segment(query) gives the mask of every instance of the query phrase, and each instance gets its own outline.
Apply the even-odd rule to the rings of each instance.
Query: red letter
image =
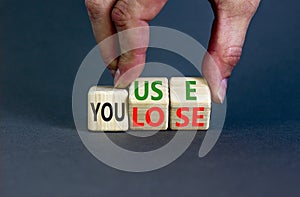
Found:
[[[181,119],[185,121],[182,123],[176,122],[176,126],[179,127],[186,127],[189,123],[189,118],[185,115],[182,114],[182,111],[187,111],[188,113],[189,109],[188,107],[181,107],[183,108],[178,108],[176,112],[177,117],[181,118]]]
[[[140,125],[140,127],[144,126],[144,123],[140,122],[138,122],[138,108],[137,107],[133,107],[133,126],[139,127]]]
[[[147,109],[146,116],[146,121],[150,126],[155,127],[159,126],[163,123],[164,119],[164,113],[161,108],[157,107],[154,107],[150,108],[148,111]],[[151,114],[153,111],[157,111],[159,114],[159,119],[156,123],[152,122],[151,118]]]
[[[198,115],[198,113],[196,112],[200,111],[204,111],[204,107],[196,107],[198,108],[193,108],[193,113],[192,126],[197,127],[203,127],[204,125],[204,123],[203,122],[199,123],[198,124],[197,119],[202,119],[205,117],[202,115]]]

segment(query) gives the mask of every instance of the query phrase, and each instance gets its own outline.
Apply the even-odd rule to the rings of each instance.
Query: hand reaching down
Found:
[[[160,11],[168,0],[86,0],[86,4],[94,33],[97,43],[99,43],[108,37],[118,32],[137,27],[145,27],[122,34],[122,38],[109,39],[109,43],[104,46],[100,46],[100,51],[104,61],[114,77],[115,87],[121,88],[126,87],[140,75],[143,70],[146,58],[146,47],[132,50],[123,54],[111,62],[111,57],[115,57],[118,52],[128,48],[137,48],[133,46],[147,46],[149,41],[149,36],[148,21],[152,20]],[[209,55],[204,58],[202,71],[210,87],[213,101],[219,103],[223,102],[226,93],[227,85],[227,81],[234,67],[238,62],[240,58],[244,41],[249,24],[258,7],[260,0],[210,0],[215,15],[215,19],[213,25],[208,50]]]
[[[234,67],[238,62],[242,53],[242,49],[249,24],[259,5],[260,0],[210,0],[215,16],[208,49],[209,56],[207,55],[203,62],[202,72],[210,87],[213,101],[217,103],[222,103],[226,95],[227,83],[228,78],[229,78]]]
[[[133,46],[147,46],[149,41],[149,34],[148,21],[152,20],[160,11],[166,2],[168,0],[86,0],[86,4],[93,29],[93,30],[97,43],[114,34],[131,28],[142,27],[137,30],[129,31],[131,32],[122,34],[123,37],[116,40],[113,40],[108,44],[100,48],[101,54],[110,71],[114,76],[115,87],[121,88],[126,87],[142,73],[146,57],[146,52],[147,48],[139,48],[123,54],[118,58],[109,64],[108,60],[115,56],[119,49],[120,50],[128,48],[137,48]]]

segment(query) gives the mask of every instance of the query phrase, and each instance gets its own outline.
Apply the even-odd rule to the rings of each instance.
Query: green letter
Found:
[[[186,81],[186,100],[194,100],[198,99],[194,96],[191,96],[190,93],[192,92],[196,92],[196,89],[193,89],[189,86],[192,85],[196,85],[196,81]]]
[[[148,96],[148,81],[145,81],[144,90],[144,95],[142,96],[139,95],[139,90],[138,81],[135,81],[134,84],[134,88],[135,96],[138,100],[142,101],[146,99]]]
[[[162,81],[154,81],[151,85],[153,91],[157,93],[159,95],[155,96],[157,97],[151,96],[151,99],[155,101],[155,100],[159,100],[162,99],[163,95],[162,91],[156,87],[157,83],[158,85],[162,85]]]

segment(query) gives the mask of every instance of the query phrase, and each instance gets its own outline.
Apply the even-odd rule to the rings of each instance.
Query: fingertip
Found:
[[[210,86],[211,94],[211,99],[214,103],[221,104],[224,102],[226,95],[227,87],[227,83],[228,79],[223,79],[219,84],[219,86],[218,87],[214,87],[210,85],[208,86]]]
[[[141,65],[137,65],[128,69],[120,68],[117,70],[115,74],[114,85],[115,88],[125,88],[129,86],[132,82],[140,76],[144,68],[144,64],[139,64]]]
[[[202,73],[208,84],[211,92],[211,98],[213,102],[219,104],[223,103],[226,95],[227,86],[228,78],[223,76],[222,76],[220,67],[218,65],[212,56],[208,53],[207,53],[204,58],[203,62]]]
[[[120,69],[118,69],[115,74],[114,83],[114,87],[117,88],[126,88],[129,84],[130,82],[131,84],[130,80],[127,79],[126,81],[124,78],[124,76],[121,76]]]

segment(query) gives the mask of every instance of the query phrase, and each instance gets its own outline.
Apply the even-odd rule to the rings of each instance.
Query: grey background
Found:
[[[80,63],[95,43],[83,1],[66,0],[62,1],[54,0],[43,1],[33,0],[24,1],[8,0],[0,0],[0,196],[94,196],[98,195],[151,196],[157,195],[172,196],[192,195],[196,196],[299,196],[300,162],[300,127],[299,114],[300,110],[299,77],[300,73],[299,62],[299,2],[295,0],[287,2],[276,0],[262,2],[257,14],[254,18],[247,36],[243,56],[229,83],[227,116],[223,132],[215,147],[205,158],[199,159],[197,155],[204,133],[199,133],[190,147],[179,159],[170,165],[157,171],[139,174],[122,172],[111,168],[98,161],[86,150],[74,128],[71,106],[71,97],[73,82]],[[151,24],[174,28],[189,34],[207,47],[213,15],[208,2],[204,0],[173,1],[168,2],[165,8]],[[184,66],[186,62],[173,54],[149,50],[148,61],[159,61],[176,66]],[[160,134],[145,146],[155,145],[173,136],[173,132]],[[126,134],[110,136],[117,142],[126,146]]]

